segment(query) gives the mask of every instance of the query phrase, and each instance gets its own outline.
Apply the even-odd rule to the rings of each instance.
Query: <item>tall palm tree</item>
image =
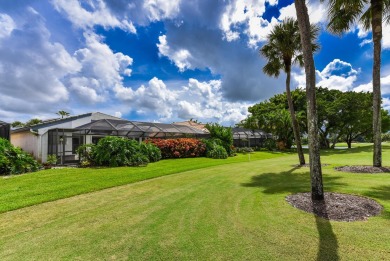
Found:
[[[61,116],[61,118],[67,117],[71,114],[65,111],[61,110],[62,111],[58,111],[56,114],[60,116]]]
[[[315,83],[315,69],[312,46],[311,35],[311,27],[307,7],[304,0],[295,0],[295,6],[300,34],[301,38],[302,48],[306,78],[306,92],[307,108],[308,130],[309,159],[310,165],[311,187],[311,196],[312,200],[324,200],[322,173],[320,157],[320,151],[318,135],[318,119],[316,106]]]
[[[373,135],[374,143],[373,166],[378,167],[382,166],[381,128],[381,86],[380,82],[381,60],[382,21],[390,23],[390,0],[359,0],[355,1],[335,0],[328,0],[329,2],[328,9],[329,19],[330,21],[328,27],[332,33],[340,34],[343,32],[348,31],[355,22],[360,21],[366,30],[372,29],[372,34],[374,53],[373,70],[372,74],[373,80]]]
[[[300,166],[305,164],[305,160],[302,148],[299,125],[296,117],[290,90],[291,68],[293,64],[297,64],[303,68],[303,61],[302,48],[299,31],[298,22],[291,18],[287,18],[282,23],[275,26],[271,32],[267,37],[267,42],[260,50],[260,54],[264,56],[268,60],[267,64],[263,67],[263,72],[270,76],[278,77],[282,69],[287,74],[286,81],[286,94],[290,113],[294,136],[296,143]],[[319,49],[318,45],[314,43],[318,34],[318,27],[314,26],[311,26],[312,51]]]

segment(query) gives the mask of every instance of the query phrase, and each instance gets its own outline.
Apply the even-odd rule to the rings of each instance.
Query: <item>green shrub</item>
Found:
[[[224,147],[220,145],[213,145],[215,146],[211,149],[207,151],[206,155],[208,158],[219,159],[224,159],[228,158],[228,155]]]
[[[382,134],[382,141],[387,142],[389,142],[390,140],[390,132],[388,133],[386,133]]]
[[[57,159],[58,160],[56,155],[52,154],[50,154],[49,156],[48,154],[47,160],[46,162],[50,165],[55,165],[57,163]]]
[[[210,138],[215,141],[220,140],[220,142],[215,142],[219,145],[220,145],[224,147],[229,156],[233,156],[233,135],[232,128],[222,126],[216,123],[212,123],[210,124],[206,124],[205,128],[206,127],[210,133]]]
[[[0,138],[0,175],[16,174],[20,174],[28,172],[33,172],[39,170],[41,166],[31,155],[25,152],[20,148],[13,146],[7,139]]]
[[[112,136],[108,136],[99,140],[93,150],[93,158],[96,165],[103,166],[117,167],[120,166],[133,166],[134,161],[130,158],[140,151],[140,146],[137,141],[119,137]],[[140,160],[138,158],[136,166],[141,165],[138,161]],[[145,165],[149,162],[148,161],[144,161]]]
[[[155,145],[151,143],[146,143],[142,142],[140,146],[141,152],[148,157],[149,162],[156,162],[160,160],[162,156],[161,154],[161,150]]]
[[[263,147],[271,151],[271,150],[275,150],[277,147],[276,141],[272,139],[266,139],[263,144]]]
[[[255,151],[251,148],[249,147],[239,147],[241,148],[236,148],[236,152],[238,153],[242,153],[246,154],[244,153],[250,153]]]
[[[126,138],[112,136],[108,136],[99,140],[99,141],[96,145],[90,144],[80,146],[77,150],[80,160],[80,167],[99,166],[107,166],[111,167],[128,166],[144,166],[151,162],[155,162],[161,159],[161,152],[158,147],[152,144],[140,143],[134,140],[130,140]]]

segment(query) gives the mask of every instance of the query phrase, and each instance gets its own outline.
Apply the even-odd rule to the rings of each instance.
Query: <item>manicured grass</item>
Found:
[[[323,168],[325,190],[371,197],[385,206],[382,215],[357,222],[330,222],[294,208],[285,201],[287,194],[310,191],[309,168],[293,166],[297,163],[297,155],[286,155],[282,157],[209,167],[144,181],[50,202],[0,214],[0,260],[95,260],[303,260],[390,260],[390,174],[351,174],[334,171],[332,167],[336,165],[359,164],[370,164],[372,156],[370,147],[363,146],[349,151],[324,151],[322,159],[323,163],[333,164]],[[384,165],[390,165],[390,146],[384,146]]]
[[[17,176],[4,177],[0,176],[0,213],[24,207],[90,192],[126,184],[157,177],[190,170],[231,163],[244,162],[249,160],[248,155],[239,154],[238,156],[229,158],[225,160],[217,160],[205,158],[196,158],[169,160],[163,160],[159,162],[150,164],[146,167],[129,167],[115,168],[85,169],[56,169],[48,170]],[[260,160],[282,156],[287,154],[283,153],[256,152],[250,155],[250,160]]]

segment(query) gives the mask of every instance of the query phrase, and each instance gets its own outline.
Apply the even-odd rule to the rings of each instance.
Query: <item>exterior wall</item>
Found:
[[[39,136],[28,131],[25,132],[13,133],[11,133],[11,143],[15,146],[17,146],[21,148],[25,151],[32,154],[36,159],[41,160],[42,160],[41,156],[39,152],[38,144]]]

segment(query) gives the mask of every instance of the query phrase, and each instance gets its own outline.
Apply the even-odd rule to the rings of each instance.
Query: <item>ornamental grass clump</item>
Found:
[[[41,166],[31,155],[23,151],[21,148],[13,146],[7,139],[0,138],[0,175],[20,174],[29,172],[33,172],[39,170]]]

